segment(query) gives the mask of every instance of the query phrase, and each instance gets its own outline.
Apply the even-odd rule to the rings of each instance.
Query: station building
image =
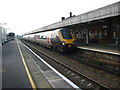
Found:
[[[119,2],[112,4],[95,10],[81,14],[77,16],[72,16],[72,13],[70,13],[70,17],[66,18],[62,17],[62,20],[58,22],[52,24],[38,29],[28,33],[33,33],[46,31],[55,29],[63,27],[66,27],[70,29],[73,33],[77,42],[82,42],[87,44],[90,43],[105,43],[112,44],[110,43],[118,44],[120,41],[120,11],[119,6],[120,8],[120,2]]]
[[[78,42],[80,41],[81,42],[86,42],[87,36],[88,38],[88,42],[91,43],[118,43],[120,39],[120,30],[119,26],[120,26],[118,19],[119,21],[120,16],[112,16],[114,17],[102,18],[104,19],[95,20],[83,23],[78,24],[71,27],[72,28],[72,32],[73,32],[75,37]]]

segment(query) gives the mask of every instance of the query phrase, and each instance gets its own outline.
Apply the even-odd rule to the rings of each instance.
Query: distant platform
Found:
[[[82,49],[93,51],[104,53],[112,54],[116,55],[120,55],[120,45],[114,44],[89,44],[88,46],[84,44],[81,44],[81,43],[77,45],[77,48]]]

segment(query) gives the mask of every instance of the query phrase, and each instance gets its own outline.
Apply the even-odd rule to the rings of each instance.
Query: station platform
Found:
[[[2,46],[2,88],[3,90],[7,88],[11,88],[16,90],[16,88],[20,89],[21,90],[27,90],[25,89],[32,90],[36,90],[40,88],[46,88],[52,90],[52,88],[62,89],[60,88],[66,89],[70,90],[74,90],[74,88],[79,88],[76,85],[60,74],[59,73],[58,71],[57,74],[53,68],[50,68],[50,64],[48,67],[42,60],[40,60],[39,56],[37,56],[25,46],[22,42],[17,39],[14,40],[7,43]]]
[[[77,48],[82,49],[93,51],[95,51],[105,53],[111,54],[120,55],[120,44],[101,44],[95,43],[93,44],[91,43],[87,45],[83,43],[77,42]]]
[[[2,87],[3,89],[10,88],[31,88],[31,86],[28,79],[26,72],[24,68],[24,66],[21,59],[21,56],[18,49],[16,41],[12,41],[8,43],[7,43],[2,46]]]

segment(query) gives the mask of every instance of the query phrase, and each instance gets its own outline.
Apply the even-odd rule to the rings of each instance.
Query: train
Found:
[[[75,43],[75,39],[72,33],[71,31],[70,33],[70,30],[66,28],[60,28],[58,29],[57,29],[50,31],[41,32],[28,34],[24,34],[22,39],[35,43],[38,43],[43,46],[50,48],[56,49],[60,52],[63,52],[74,51],[76,47]]]

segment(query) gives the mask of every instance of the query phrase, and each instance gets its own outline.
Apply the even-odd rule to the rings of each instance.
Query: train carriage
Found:
[[[51,31],[42,32],[31,34],[26,35],[28,34],[24,35],[23,34],[23,39],[25,39],[33,42],[36,43],[36,42],[42,45],[43,46],[51,48],[56,48],[61,52],[66,52],[71,50],[71,51],[75,49],[75,40],[73,34],[66,28],[59,28],[61,29],[58,29]]]

